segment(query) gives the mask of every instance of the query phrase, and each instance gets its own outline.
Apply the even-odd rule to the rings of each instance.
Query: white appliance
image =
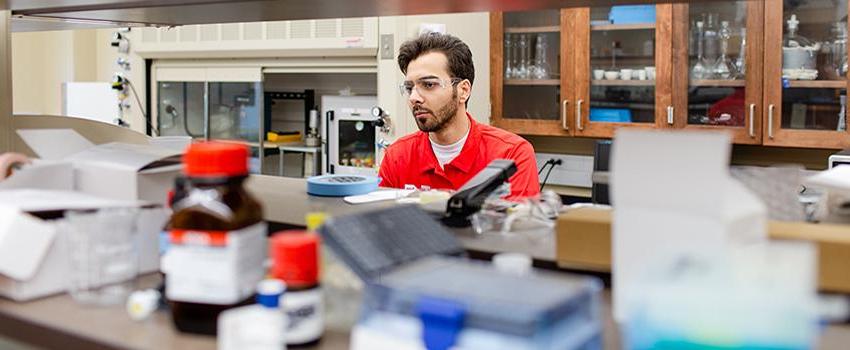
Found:
[[[325,152],[328,156],[322,167],[322,174],[348,174],[377,175],[378,141],[381,137],[381,128],[374,123],[380,117],[373,115],[372,109],[377,105],[377,96],[321,96],[321,110],[324,117],[322,140],[325,140]]]

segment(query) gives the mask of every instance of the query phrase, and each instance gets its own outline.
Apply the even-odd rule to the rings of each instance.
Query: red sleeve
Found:
[[[396,162],[394,149],[392,146],[386,149],[382,162],[379,167],[379,177],[381,178],[380,187],[395,188],[402,188],[398,185],[397,170],[395,166]]]
[[[516,163],[517,171],[509,180],[511,187],[511,194],[506,198],[509,200],[514,200],[529,197],[533,197],[539,195],[540,191],[540,187],[535,154],[533,148],[529,142],[525,141],[515,148],[513,154],[510,158]]]

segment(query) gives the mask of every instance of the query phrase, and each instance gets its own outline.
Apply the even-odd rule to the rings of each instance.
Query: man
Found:
[[[471,52],[466,44],[456,37],[449,35],[430,33],[404,43],[400,48],[398,64],[406,79],[400,86],[401,93],[408,98],[408,103],[420,131],[400,138],[388,148],[380,167],[381,186],[401,188],[408,184],[419,186],[425,185],[435,189],[458,189],[495,159],[511,159],[516,163],[517,173],[509,179],[511,186],[510,200],[539,195],[539,184],[536,162],[533,149],[529,142],[516,135],[494,127],[476,122],[466,110],[474,79],[474,68]]]

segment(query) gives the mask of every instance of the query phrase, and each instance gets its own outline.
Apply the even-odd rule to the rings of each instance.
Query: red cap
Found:
[[[248,147],[242,144],[219,142],[203,142],[199,143],[194,143],[189,146],[183,158],[185,175],[195,177],[224,177],[246,175],[248,174]]]
[[[270,255],[273,261],[271,271],[272,277],[284,280],[289,287],[304,287],[318,284],[318,272],[319,236],[313,233],[297,230],[275,232],[270,241]]]

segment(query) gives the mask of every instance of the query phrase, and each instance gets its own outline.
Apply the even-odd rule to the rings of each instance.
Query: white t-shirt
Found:
[[[441,168],[452,160],[458,156],[462,149],[469,134],[469,129],[466,134],[458,141],[452,144],[448,145],[439,145],[429,138],[430,143],[433,151],[436,157]]]

